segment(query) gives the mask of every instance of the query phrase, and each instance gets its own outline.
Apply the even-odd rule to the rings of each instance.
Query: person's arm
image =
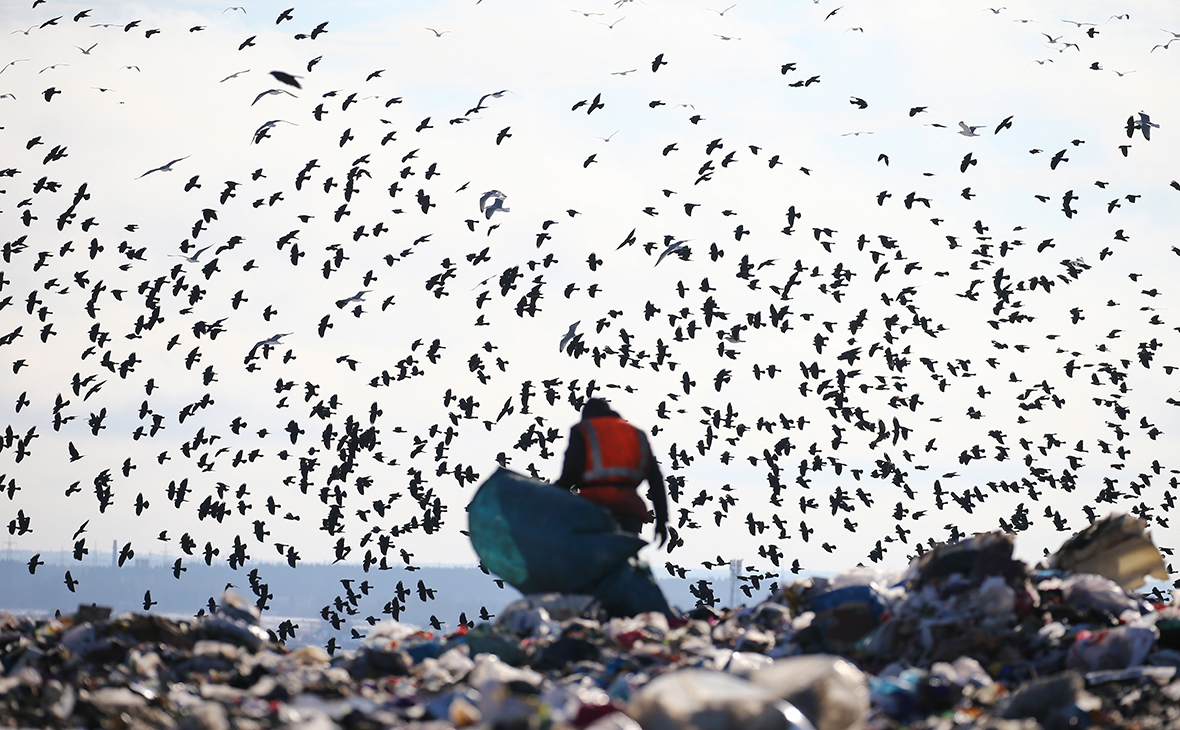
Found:
[[[667,520],[668,514],[665,485],[663,477],[655,456],[648,443],[649,462],[647,474],[648,488],[647,496],[652,505],[656,515],[655,528],[655,533],[659,540],[659,546],[662,547],[667,542]]]
[[[571,489],[579,483],[585,470],[585,444],[578,427],[571,428],[561,476],[554,484],[567,490]]]

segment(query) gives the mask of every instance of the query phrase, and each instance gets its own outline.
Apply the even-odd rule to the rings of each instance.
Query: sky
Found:
[[[1180,15],[1173,3],[1038,2],[997,7],[943,2],[577,2],[349,2],[284,4],[49,2],[1,2],[0,192],[0,363],[5,544],[19,558],[73,548],[80,525],[93,556],[130,543],[135,553],[198,561],[207,542],[226,561],[239,541],[251,562],[282,561],[291,546],[305,562],[357,562],[390,534],[390,562],[473,564],[463,509],[502,453],[511,469],[556,478],[580,398],[599,395],[648,434],[672,489],[673,549],[645,549],[655,569],[741,559],[749,572],[834,571],[860,563],[899,570],[921,546],[982,530],[1016,531],[1017,556],[1034,562],[1097,515],[1137,510],[1161,546],[1175,545],[1170,511],[1176,487],[1176,259],[1176,77]],[[350,422],[373,437],[342,481],[329,476]],[[443,518],[438,530],[401,529],[435,505]],[[222,521],[197,513],[206,497],[227,509]],[[479,201],[495,190],[504,208],[486,217]],[[188,500],[174,505],[167,488],[187,479]],[[340,526],[322,530],[331,502],[341,509]],[[299,460],[315,460],[302,492]],[[184,533],[198,544],[191,557],[179,548]],[[111,487],[103,510],[95,479]]]

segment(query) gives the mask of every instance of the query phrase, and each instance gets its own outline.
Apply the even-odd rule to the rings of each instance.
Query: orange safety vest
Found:
[[[586,457],[580,493],[582,497],[609,510],[614,514],[641,516],[648,522],[647,506],[639,496],[636,487],[646,476],[651,457],[646,443],[639,431],[621,418],[606,416],[581,421],[578,426],[585,442]]]

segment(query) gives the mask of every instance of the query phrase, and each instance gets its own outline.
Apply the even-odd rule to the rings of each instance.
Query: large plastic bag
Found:
[[[596,595],[611,614],[626,615],[647,611],[670,611],[650,572],[631,560],[646,543],[636,536],[622,531],[607,510],[565,490],[538,481],[501,467],[481,485],[469,506],[469,532],[472,545],[485,567],[525,594],[557,592]]]
[[[1093,573],[1112,580],[1125,589],[1134,590],[1145,584],[1145,575],[1158,580],[1168,580],[1169,572],[1146,527],[1146,521],[1126,514],[1118,514],[1099,520],[1067,541],[1048,560],[1048,567],[1080,573]]]

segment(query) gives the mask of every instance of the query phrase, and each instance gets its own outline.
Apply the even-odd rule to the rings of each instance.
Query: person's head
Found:
[[[582,416],[583,420],[600,417],[611,416],[620,417],[617,413],[612,410],[609,404],[605,399],[599,398],[590,398],[584,404],[582,412]]]

